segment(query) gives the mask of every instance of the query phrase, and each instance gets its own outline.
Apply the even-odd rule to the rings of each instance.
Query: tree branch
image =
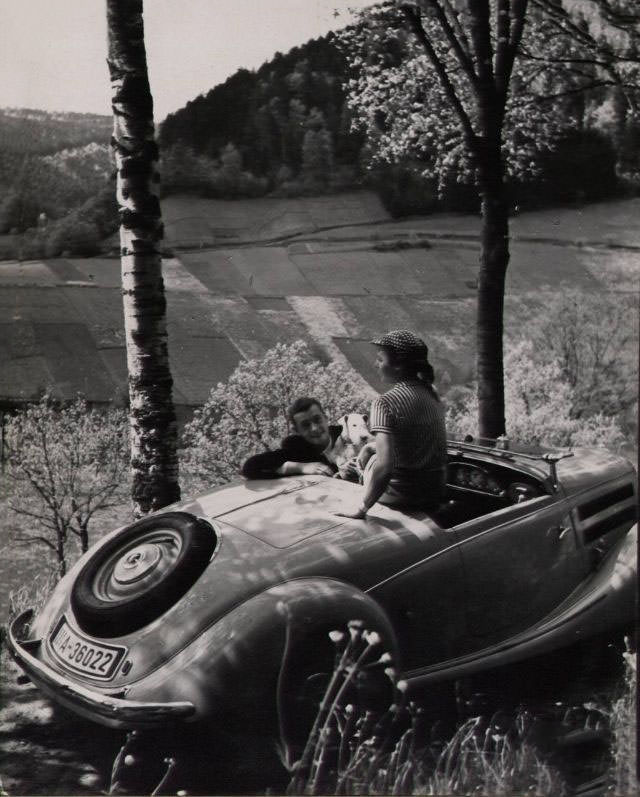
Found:
[[[542,95],[538,95],[526,101],[522,102],[514,103],[512,107],[524,107],[539,102],[545,102],[560,98],[579,94],[585,91],[605,86],[618,86],[619,84],[614,81],[597,81],[588,86],[583,86],[557,93]]]
[[[456,32],[460,42],[469,58],[471,59],[470,48],[470,44],[463,26],[461,25],[459,20],[458,11],[452,3],[448,0],[442,0],[443,6],[449,12],[449,16],[452,21],[452,24]]]
[[[532,4],[545,13],[546,17],[563,33],[572,35],[575,39],[596,50],[600,49],[591,35],[573,22],[563,8],[548,0],[531,0]]]
[[[579,58],[565,57],[567,58],[536,55],[521,46],[519,53],[520,60],[533,61],[548,64],[580,64],[596,66],[608,68],[610,63],[598,60],[595,58]]]
[[[493,51],[491,40],[490,9],[488,0],[473,0],[467,4],[470,22],[471,36],[476,58],[477,71],[480,83],[487,89],[494,90]]]
[[[497,37],[495,65],[495,82],[498,93],[502,96],[506,98],[507,89],[510,75],[510,69],[509,62],[513,63],[513,58],[510,59],[511,51],[511,29],[510,6],[509,0],[497,0],[496,13],[497,17],[496,26]]]
[[[446,14],[442,5],[438,0],[422,0],[422,2],[428,4],[432,9],[463,70],[467,76],[473,88],[477,87],[478,77],[474,69],[472,60],[469,55],[465,50]]]
[[[474,152],[477,148],[477,138],[469,117],[449,78],[446,70],[434,49],[421,23],[419,11],[414,8],[403,6],[402,10],[419,42],[421,43],[439,78],[444,91],[459,119],[468,145]]]
[[[47,515],[39,514],[26,509],[9,504],[9,509],[15,513],[27,517],[29,517],[42,522],[45,526],[53,531],[56,531],[56,526]]]
[[[520,47],[527,17],[528,4],[528,0],[513,0],[512,12],[513,22],[511,26],[510,33],[508,53],[508,57],[505,64],[505,73],[506,79],[505,91],[507,91],[508,85],[511,75],[516,55]]]
[[[54,551],[57,550],[56,546],[50,541],[46,538],[38,535],[34,536],[14,536],[13,541],[21,545],[36,542],[42,543]]]

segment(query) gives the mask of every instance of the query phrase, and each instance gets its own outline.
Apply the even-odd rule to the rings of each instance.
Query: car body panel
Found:
[[[446,680],[464,677],[536,656],[610,630],[621,628],[626,630],[635,624],[636,617],[635,606],[637,595],[637,523],[615,545],[601,568],[582,583],[552,612],[521,633],[508,637],[500,642],[460,657],[433,665],[410,670],[402,674],[412,688],[419,688]]]
[[[499,521],[478,532],[468,523],[454,530],[460,544],[465,575],[466,633],[471,648],[479,638],[488,643],[524,628],[552,610],[586,575],[583,554],[576,544],[575,534],[564,500],[557,501],[551,496],[543,496],[509,507],[493,516],[502,515]]]
[[[636,478],[631,464],[606,452],[587,452],[552,464],[503,451],[472,451],[458,443],[450,448],[451,463],[477,465],[480,480],[451,486],[450,501],[432,513],[374,505],[365,520],[347,519],[336,513],[359,502],[363,487],[320,475],[234,483],[164,509],[189,513],[208,521],[218,538],[210,563],[193,585],[163,614],[129,635],[108,638],[109,644],[127,648],[120,666],[108,683],[72,671],[52,650],[51,637],[63,617],[71,630],[88,637],[76,621],[70,599],[73,583],[86,563],[121,532],[119,528],[98,542],[61,580],[43,611],[32,621],[13,624],[9,649],[33,680],[64,703],[99,722],[121,726],[160,723],[183,711],[183,718],[232,715],[240,704],[255,705],[286,657],[286,641],[293,628],[304,635],[317,626],[325,630],[359,618],[384,631],[385,643],[410,681],[427,682],[467,674],[548,650],[633,617],[633,588],[630,528],[635,520]],[[532,491],[516,500],[506,497],[514,483]]]
[[[417,556],[424,558],[446,546],[447,534],[423,513],[421,519],[408,517],[394,509],[377,506],[367,521],[350,520],[332,515],[359,489],[357,485],[317,477],[295,487],[284,481],[286,492],[274,491],[275,514],[281,517],[281,528],[288,529],[286,518],[293,518],[292,528],[295,535],[300,511],[306,512],[318,502],[323,507],[318,526],[308,526],[306,545],[291,545],[285,558],[283,552],[246,531],[226,523],[229,518],[250,527],[251,513],[231,509],[210,520],[221,537],[212,564],[194,586],[161,617],[133,634],[110,639],[111,644],[127,646],[132,664],[125,674],[121,668],[109,684],[115,688],[147,675],[174,655],[236,606],[276,584],[307,576],[338,578],[363,591],[414,561]],[[65,667],[52,652],[49,637],[63,615],[75,631],[82,632],[74,621],[69,593],[49,620],[47,629],[37,629],[45,640],[43,651],[52,667],[61,673],[66,673]],[[246,498],[245,490],[236,491],[236,500],[242,505]],[[207,505],[195,507],[191,502],[189,510],[205,510]],[[261,516],[270,502],[261,503]],[[282,541],[278,531],[276,542]]]

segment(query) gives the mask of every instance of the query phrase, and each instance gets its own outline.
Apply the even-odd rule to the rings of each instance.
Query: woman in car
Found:
[[[379,348],[376,364],[385,382],[393,384],[390,389],[373,401],[370,414],[370,430],[375,436],[375,453],[366,465],[364,475],[364,497],[360,506],[353,512],[340,513],[347,517],[364,518],[371,507],[377,502],[385,504],[428,509],[437,507],[443,500],[445,487],[447,455],[444,410],[433,384],[434,372],[428,358],[428,348],[424,341],[408,330],[394,330],[371,342]]]

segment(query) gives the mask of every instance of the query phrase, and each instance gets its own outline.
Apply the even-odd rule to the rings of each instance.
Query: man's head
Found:
[[[302,397],[295,400],[288,409],[288,417],[296,432],[312,445],[322,451],[330,444],[330,438],[328,421],[320,403],[317,399],[310,397]]]

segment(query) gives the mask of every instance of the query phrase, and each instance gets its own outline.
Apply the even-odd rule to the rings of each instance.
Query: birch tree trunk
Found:
[[[144,38],[142,0],[107,0],[108,44],[108,61],[111,83],[114,123],[112,143],[117,167],[117,197],[119,209],[122,282],[130,405],[132,499],[135,516],[159,509],[179,499],[176,416],[172,398],[172,380],[169,366],[166,324],[166,306],[159,245],[163,235],[159,197],[158,150],[154,135],[153,102],[148,79]]]

